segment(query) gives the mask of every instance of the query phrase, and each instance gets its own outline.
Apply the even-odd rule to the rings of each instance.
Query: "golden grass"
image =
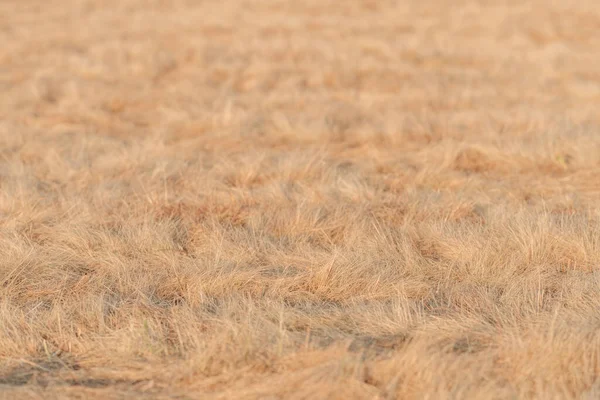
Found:
[[[8,0],[0,5],[0,398],[140,398],[289,399],[598,398],[600,394],[600,88],[600,13],[595,1],[320,1],[63,0],[54,2]]]

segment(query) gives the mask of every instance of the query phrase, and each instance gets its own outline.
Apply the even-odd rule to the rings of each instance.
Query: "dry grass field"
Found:
[[[241,0],[2,0],[0,4],[0,399],[433,399],[600,398],[600,9],[595,1]]]

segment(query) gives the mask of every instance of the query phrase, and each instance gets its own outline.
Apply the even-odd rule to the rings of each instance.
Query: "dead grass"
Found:
[[[593,398],[600,396],[600,113],[600,52],[600,12],[592,1],[452,1],[177,1],[17,0],[0,3],[0,398],[312,399]]]

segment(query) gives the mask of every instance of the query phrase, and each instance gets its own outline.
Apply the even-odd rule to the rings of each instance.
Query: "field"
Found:
[[[0,399],[433,399],[600,398],[600,7],[593,1],[242,0],[21,0],[3,0],[0,9]]]

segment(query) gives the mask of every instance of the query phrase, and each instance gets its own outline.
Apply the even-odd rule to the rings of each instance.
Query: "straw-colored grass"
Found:
[[[595,1],[294,1],[4,0],[0,8],[0,398],[309,399],[600,398],[600,10]]]

